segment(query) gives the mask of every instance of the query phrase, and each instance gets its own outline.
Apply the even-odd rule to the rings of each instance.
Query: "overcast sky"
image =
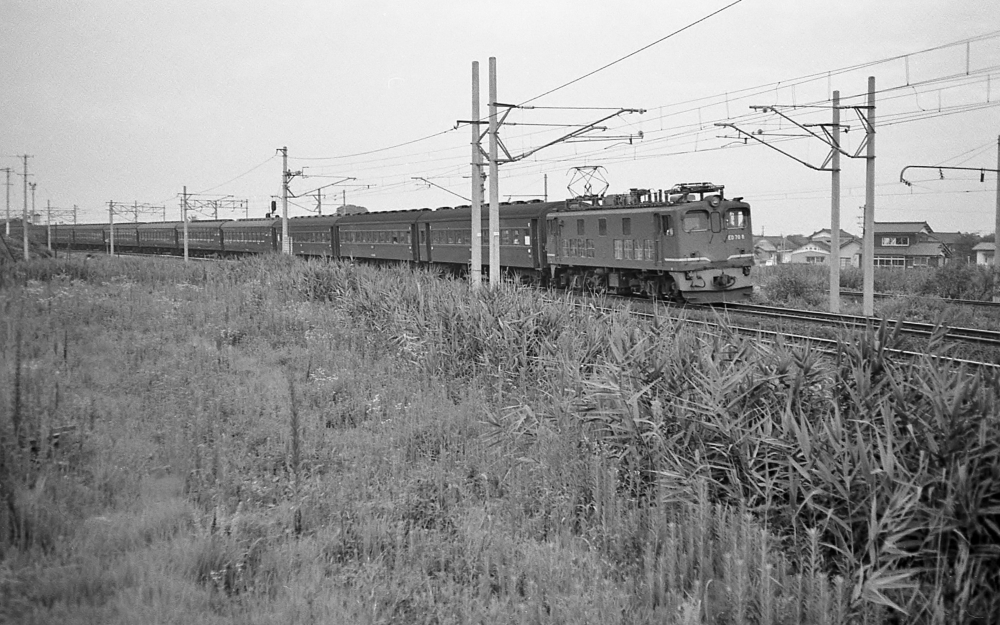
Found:
[[[108,201],[165,205],[170,219],[177,219],[180,191],[248,200],[250,216],[262,216],[281,187],[281,146],[287,146],[295,195],[321,188],[324,213],[343,201],[377,210],[459,205],[470,195],[470,129],[455,122],[471,118],[471,63],[479,60],[483,116],[487,115],[488,58],[497,57],[498,102],[539,107],[511,111],[500,137],[514,156],[556,139],[577,124],[589,124],[623,107],[647,110],[610,119],[588,141],[557,145],[499,169],[502,199],[565,198],[574,167],[602,167],[612,192],[670,186],[678,182],[713,181],[752,203],[756,234],[810,233],[830,225],[830,177],[751,139],[745,146],[728,122],[818,168],[829,149],[780,117],[749,108],[773,104],[801,124],[829,123],[831,93],[839,89],[844,105],[863,105],[868,76],[876,78],[876,220],[926,220],[935,231],[992,232],[996,197],[996,173],[910,170],[911,187],[898,182],[907,164],[997,168],[1000,104],[1000,14],[994,0],[880,0],[857,1],[743,0],[700,22],[732,1],[576,0],[510,0],[500,3],[442,0],[256,1],[0,0],[0,167],[12,167],[11,207],[19,215],[23,204],[21,154],[27,154],[36,208],[80,206],[80,221],[106,220]],[[865,160],[844,158],[842,227],[856,234],[864,200]],[[845,109],[845,148],[856,152],[865,133],[853,109]],[[305,215],[317,205],[315,196],[294,198],[290,214]]]

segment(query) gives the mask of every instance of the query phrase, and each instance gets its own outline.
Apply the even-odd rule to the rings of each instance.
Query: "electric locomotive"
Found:
[[[730,301],[749,298],[752,293],[750,274],[753,263],[753,244],[749,205],[740,198],[724,199],[723,186],[710,183],[679,184],[668,190],[631,189],[628,193],[575,199],[548,215],[546,253],[552,282],[561,286],[599,292],[634,294],[699,303]]]

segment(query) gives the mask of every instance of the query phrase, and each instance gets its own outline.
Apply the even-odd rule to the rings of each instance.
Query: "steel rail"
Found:
[[[879,320],[864,316],[830,313],[828,312],[781,308],[748,304],[727,303],[714,306],[729,311],[779,319],[798,321],[806,321],[828,325],[851,327],[864,327],[878,322]],[[888,324],[897,325],[905,333],[929,337],[941,333],[946,339],[970,342],[980,345],[1000,346],[1000,332],[981,329],[943,326],[939,327],[928,323],[910,321],[886,320]]]

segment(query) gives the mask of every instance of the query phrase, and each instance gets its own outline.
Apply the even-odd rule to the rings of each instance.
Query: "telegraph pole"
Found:
[[[480,114],[479,61],[472,61],[472,125],[472,171],[471,258],[471,283],[473,291],[477,291],[481,288],[482,276],[482,218],[481,214],[483,189],[482,180],[482,155],[480,142],[481,136],[478,122]]]
[[[6,215],[5,236],[10,237],[10,192],[11,184],[10,177],[13,170],[9,167],[2,170],[6,172]]]
[[[863,315],[871,317],[874,313],[874,222],[875,200],[875,76],[870,76],[868,80],[868,96],[866,134],[867,138],[866,165],[866,200],[864,214],[863,251],[862,255],[863,269]]]
[[[46,221],[47,239],[47,246],[49,251],[52,252],[52,243],[51,220],[51,201],[47,199],[47,217]]]
[[[489,195],[489,267],[489,284],[492,289],[500,285],[500,248],[498,166],[497,127],[497,95],[496,72],[496,57],[489,57]]]
[[[832,109],[832,124],[831,133],[832,153],[831,166],[832,174],[831,197],[831,241],[829,287],[829,295],[830,313],[840,313],[840,195],[841,189],[840,150],[840,93],[837,89],[833,92]]]

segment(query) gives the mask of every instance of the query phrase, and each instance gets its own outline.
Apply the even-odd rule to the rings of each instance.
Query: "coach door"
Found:
[[[413,262],[416,263],[420,261],[419,246],[419,235],[418,233],[419,225],[415,223],[410,224],[411,257]]]
[[[425,254],[424,260],[427,262],[431,262],[432,258],[431,249],[432,251],[431,234],[431,223],[424,223],[423,227],[420,231],[420,241]]]
[[[339,226],[333,225],[335,226],[331,226],[331,253],[332,257],[336,259],[340,257],[340,239],[339,235],[340,233]]]
[[[529,234],[530,239],[524,242],[529,248],[532,258],[533,268],[538,269],[544,266],[545,261],[543,248],[539,234],[539,219],[530,219]]]

